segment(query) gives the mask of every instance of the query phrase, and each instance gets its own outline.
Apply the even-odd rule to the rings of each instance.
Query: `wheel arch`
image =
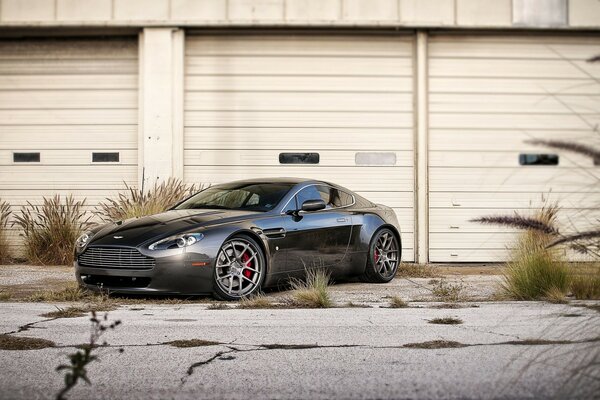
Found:
[[[229,234],[223,242],[224,243],[236,236],[245,236],[249,237],[255,241],[259,245],[260,249],[263,253],[265,262],[265,282],[268,275],[270,268],[270,255],[265,244],[263,239],[257,233],[250,229],[239,229]]]

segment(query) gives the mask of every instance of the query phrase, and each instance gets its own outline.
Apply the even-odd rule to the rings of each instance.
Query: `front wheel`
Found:
[[[214,281],[214,293],[217,298],[224,300],[237,300],[255,293],[259,292],[265,278],[266,270],[265,257],[260,247],[256,241],[249,237],[240,235],[227,240],[220,248],[215,264]]]
[[[387,228],[383,228],[375,233],[371,240],[369,248],[369,254],[363,280],[367,282],[376,283],[387,283],[393,279],[397,271],[400,262],[401,250],[400,244],[394,232]]]

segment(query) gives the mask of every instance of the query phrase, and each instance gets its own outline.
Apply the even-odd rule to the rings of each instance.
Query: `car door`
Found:
[[[299,191],[288,206],[288,211],[284,217],[284,226],[286,231],[285,244],[287,254],[286,270],[291,273],[303,271],[307,268],[326,267],[334,274],[336,269],[342,264],[347,251],[352,229],[352,222],[351,215],[344,208],[336,207],[330,203],[331,187],[323,185],[310,185]],[[310,212],[301,211],[302,203],[308,200],[323,200],[327,205],[326,209]]]

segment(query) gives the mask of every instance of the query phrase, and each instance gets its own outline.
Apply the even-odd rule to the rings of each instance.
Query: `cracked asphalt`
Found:
[[[412,303],[404,309],[364,308],[244,310],[211,310],[204,304],[122,306],[109,314],[109,320],[122,320],[122,325],[104,335],[108,345],[95,350],[100,359],[87,367],[92,385],[80,384],[68,394],[71,399],[171,399],[314,399],[479,399],[598,398],[600,391],[600,314],[597,309],[584,307],[593,303],[574,302],[564,305],[535,302],[481,302],[463,304],[464,308],[435,308],[436,303]],[[0,350],[0,399],[52,399],[61,387],[63,376],[54,369],[67,361],[67,356],[88,339],[90,327],[89,317],[50,319],[39,316],[64,305],[36,303],[2,303],[0,310],[0,332],[12,336],[48,339],[56,346],[37,350]],[[177,348],[167,342],[193,339],[216,342],[206,346]],[[435,325],[428,321],[439,317],[454,317],[464,321],[458,325]],[[426,347],[433,341],[443,348],[412,348],[416,344]]]

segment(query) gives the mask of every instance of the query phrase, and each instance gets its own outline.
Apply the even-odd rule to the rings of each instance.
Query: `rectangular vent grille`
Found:
[[[82,266],[97,268],[113,268],[136,269],[150,269],[154,267],[155,263],[155,259],[145,256],[135,249],[125,248],[118,248],[90,247],[83,252],[78,258],[79,264]]]

